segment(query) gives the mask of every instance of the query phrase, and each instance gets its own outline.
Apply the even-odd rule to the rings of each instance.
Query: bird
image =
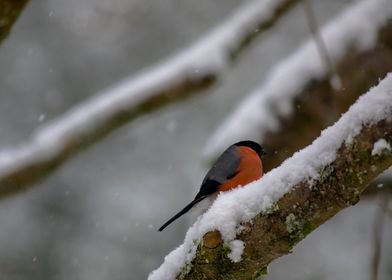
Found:
[[[239,186],[243,186],[261,178],[263,174],[263,167],[262,158],[266,153],[260,144],[249,140],[245,140],[236,143],[227,148],[219,157],[207,173],[203,180],[199,191],[191,202],[171,218],[158,229],[159,232],[163,231],[166,227],[193,208],[194,206],[207,199],[214,200],[219,193],[222,192],[229,191]]]

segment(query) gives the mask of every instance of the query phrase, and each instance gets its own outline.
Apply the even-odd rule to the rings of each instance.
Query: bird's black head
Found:
[[[266,153],[262,147],[261,146],[261,145],[253,141],[247,140],[243,141],[241,141],[234,144],[234,145],[239,147],[241,146],[245,146],[250,148],[254,150],[260,157],[260,158],[264,155],[266,155]]]

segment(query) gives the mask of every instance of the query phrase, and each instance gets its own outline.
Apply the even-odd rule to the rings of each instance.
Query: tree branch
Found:
[[[337,66],[339,76],[342,82],[342,86],[339,91],[334,92],[328,80],[328,73],[325,68],[313,40],[308,40],[298,49],[274,67],[262,85],[254,90],[229,116],[210,139],[204,153],[209,157],[215,157],[232,143],[244,139],[252,139],[260,142],[264,145],[270,141],[271,151],[277,151],[280,162],[289,156],[300,148],[305,146],[318,135],[319,131],[334,122],[349,107],[359,94],[366,91],[369,86],[378,82],[391,68],[391,45],[392,7],[389,0],[362,0],[351,5],[340,14],[323,26],[320,32],[328,51],[331,62]],[[285,137],[281,134],[286,132],[291,135]],[[274,162],[273,166],[278,166],[279,162]],[[290,138],[294,133],[296,138]],[[379,15],[376,19],[373,14]]]
[[[292,191],[280,199],[277,203],[276,212],[269,214],[262,214],[253,219],[251,224],[247,224],[247,231],[235,237],[245,242],[245,249],[241,263],[232,263],[227,256],[227,249],[222,243],[215,248],[210,248],[199,246],[197,256],[193,263],[195,268],[183,279],[251,279],[263,274],[271,261],[290,252],[294,246],[311,232],[341,210],[358,202],[360,195],[372,179],[392,164],[392,154],[378,159],[370,157],[373,144],[380,137],[388,137],[389,142],[392,142],[392,122],[382,122],[366,128],[355,138],[352,146],[342,146],[339,150],[336,160],[322,171],[326,175],[312,187],[304,181],[294,186]],[[373,172],[371,166],[375,167],[377,171]]]
[[[380,207],[377,211],[376,216],[374,220],[373,239],[373,251],[374,249],[373,256],[371,261],[370,274],[370,280],[378,280],[380,262],[382,253],[382,239],[384,224],[384,220],[385,213],[384,209],[387,208],[388,202],[388,193],[379,192],[377,197],[379,201]]]
[[[381,138],[392,144],[392,73],[379,85],[360,98],[340,120],[321,134],[311,145],[297,153],[277,168],[264,175],[262,179],[242,189],[220,196],[209,211],[188,231],[185,243],[166,257],[162,266],[150,275],[150,280],[160,279],[162,275],[170,275],[167,271],[179,269],[172,265],[174,258],[184,257],[184,263],[176,274],[178,279],[254,279],[266,272],[268,264],[275,259],[289,253],[296,244],[312,231],[343,209],[358,202],[361,194],[372,179],[392,164],[392,151],[387,147],[378,154],[373,153],[374,144]],[[243,241],[244,247],[241,262],[232,262],[228,256],[228,245],[233,239]],[[223,235],[207,233],[216,229]],[[203,236],[202,240],[199,244],[196,239]],[[198,245],[194,256],[194,243]],[[235,226],[242,221],[242,227]],[[254,217],[251,213],[257,209]],[[172,279],[170,276],[161,279]],[[229,209],[238,208],[233,212]],[[181,252],[185,252],[183,257]]]
[[[389,201],[390,197],[388,192],[379,192],[380,201],[379,205],[382,210],[382,212],[390,218],[392,219],[392,209],[387,205],[389,205]]]
[[[267,0],[263,1],[253,1],[241,9],[230,19],[220,27],[187,50],[169,61],[128,80],[88,101],[75,107],[71,111],[35,133],[27,143],[13,149],[4,150],[0,152],[0,197],[15,193],[28,187],[33,183],[45,177],[71,157],[78,153],[81,149],[98,141],[122,125],[142,115],[162,107],[169,103],[180,100],[204,89],[211,86],[223,73],[225,64],[237,57],[240,52],[264,30],[268,28],[280,18],[297,0]]]
[[[0,0],[0,43],[6,38],[10,31],[14,23],[22,11],[26,4],[27,4],[28,0]]]
[[[307,19],[310,30],[313,38],[316,43],[320,56],[323,61],[325,65],[326,71],[332,89],[336,90],[340,90],[341,84],[340,79],[337,73],[336,68],[334,64],[331,60],[329,56],[327,48],[319,31],[318,24],[315,16],[314,11],[311,0],[302,0]]]
[[[377,35],[377,42],[373,49],[365,50],[360,50],[351,47],[337,64],[337,70],[342,82],[342,89],[335,92],[331,87],[327,77],[317,81],[313,80],[308,82],[308,85],[300,92],[295,95],[297,96],[293,101],[294,112],[288,116],[279,118],[279,129],[275,131],[270,131],[265,134],[263,146],[267,151],[274,151],[269,157],[269,159],[265,166],[267,171],[281,164],[285,159],[289,157],[297,151],[309,145],[319,134],[321,130],[334,123],[362,93],[378,83],[379,79],[385,77],[392,67],[392,21],[389,21],[387,25],[380,29]]]

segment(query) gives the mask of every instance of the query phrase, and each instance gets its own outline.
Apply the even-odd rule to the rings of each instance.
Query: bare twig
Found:
[[[314,39],[321,58],[323,61],[327,70],[327,73],[329,77],[329,81],[331,85],[334,90],[339,90],[341,86],[341,82],[335,66],[329,56],[328,51],[319,30],[318,24],[315,15],[313,7],[311,1],[313,0],[303,0],[303,4],[309,28]]]
[[[382,197],[380,199],[379,205],[381,208],[384,214],[388,215],[390,219],[391,217],[392,219],[392,209],[389,208],[389,202],[388,198],[387,193],[381,191],[379,194],[381,196],[382,194]]]
[[[377,211],[374,223],[374,235],[373,244],[374,250],[371,265],[371,270],[370,268],[371,275],[370,280],[377,280],[379,272],[379,265],[381,258],[382,240],[382,236],[384,224],[385,209],[387,209],[388,205],[388,199],[387,194],[383,192],[379,192],[377,197],[378,203],[380,207]]]

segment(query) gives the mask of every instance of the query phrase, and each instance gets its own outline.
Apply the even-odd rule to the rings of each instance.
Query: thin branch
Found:
[[[383,192],[378,193],[381,195],[381,194],[384,195],[380,200],[379,206],[380,206],[384,214],[388,215],[389,218],[392,218],[392,209],[389,208],[388,203],[389,205],[388,197],[386,196],[387,194]]]
[[[374,233],[373,246],[374,250],[371,265],[370,271],[371,275],[370,280],[377,280],[379,273],[379,265],[381,258],[382,240],[382,236],[384,224],[384,218],[385,214],[384,209],[387,208],[388,203],[388,199],[385,193],[379,191],[378,197],[380,208],[378,209],[374,223]]]
[[[16,20],[26,5],[28,1],[29,0],[0,0],[0,43],[5,39],[10,32],[11,29]]]
[[[64,163],[69,158],[78,153],[81,149],[98,141],[122,125],[142,115],[162,107],[169,103],[182,99],[211,86],[223,74],[225,64],[237,57],[256,36],[274,23],[299,0],[267,0],[263,1],[255,0],[246,5],[235,14],[228,21],[187,50],[166,62],[129,79],[110,89],[98,94],[92,99],[76,106],[66,114],[35,133],[26,143],[18,147],[4,150],[0,152],[0,197],[15,193],[29,187],[32,183],[42,179]]]
[[[330,58],[327,48],[319,31],[318,24],[315,15],[313,7],[311,1],[313,0],[303,0],[303,4],[307,20],[308,20],[308,25],[317,47],[321,58],[325,65],[327,76],[329,77],[329,81],[331,85],[334,90],[338,90],[341,88],[341,84],[339,76],[336,69],[335,65]]]
[[[392,143],[392,72],[376,87],[363,96],[332,126],[322,132],[318,139],[286,161],[279,167],[267,173],[258,181],[244,188],[220,196],[209,211],[188,231],[184,244],[168,255],[161,267],[150,275],[150,280],[161,279],[203,279],[254,279],[266,272],[267,267],[270,262],[290,252],[295,245],[311,232],[344,208],[356,204],[369,183],[392,164],[392,151],[386,147],[379,155],[372,155],[374,144],[382,138],[388,143]],[[234,239],[244,244],[241,262],[232,262],[228,256],[230,252],[228,246]],[[221,235],[207,233],[218,229]]]

